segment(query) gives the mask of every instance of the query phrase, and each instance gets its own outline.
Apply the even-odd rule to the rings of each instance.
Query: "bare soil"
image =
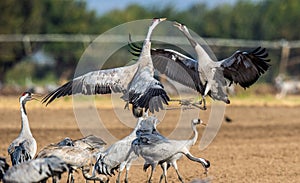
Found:
[[[211,164],[209,171],[208,178],[213,182],[268,182],[272,183],[277,182],[300,182],[300,122],[299,118],[300,110],[300,106],[241,106],[229,105],[226,109],[226,115],[233,119],[232,123],[223,122],[220,130],[213,142],[203,151],[199,150],[199,138],[197,143],[191,150],[193,155],[210,160]],[[56,142],[68,136],[74,139],[83,137],[77,125],[74,115],[72,107],[65,107],[61,105],[55,105],[48,107],[41,106],[34,104],[32,108],[28,103],[27,114],[28,112],[32,132],[38,143],[38,150],[51,143]],[[12,104],[1,98],[0,113],[0,156],[5,157],[10,162],[7,152],[7,148],[9,144],[18,134],[20,130],[20,114],[17,99],[13,101],[17,104]],[[185,158],[178,161],[179,169],[186,183],[199,178],[205,178],[202,166]],[[109,107],[103,108],[98,108],[110,122],[105,124],[107,129],[118,138],[124,137],[130,133],[131,129],[120,123],[119,120],[113,117],[114,113]],[[164,119],[158,127],[159,131],[163,134],[168,135],[174,128],[173,121],[177,119],[179,111],[173,110],[166,115]],[[129,182],[145,182],[150,172],[142,172],[142,165],[133,165],[129,173]],[[170,168],[168,175],[169,182],[179,182],[173,168]],[[155,171],[153,182],[158,182],[161,171],[160,166]],[[75,173],[76,182],[84,182],[81,173]],[[209,112],[201,113],[201,117],[205,122],[208,118]],[[204,129],[199,128],[200,136]],[[113,183],[116,177],[111,177]],[[190,120],[186,122],[190,125]]]

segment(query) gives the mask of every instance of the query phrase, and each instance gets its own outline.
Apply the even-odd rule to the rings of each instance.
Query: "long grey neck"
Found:
[[[151,35],[155,27],[153,24],[152,26],[150,26],[145,40],[144,41],[142,50],[141,54],[140,59],[141,60],[143,64],[141,65],[147,66],[145,65],[152,67],[153,67],[153,65],[151,59]]]
[[[27,115],[26,109],[25,107],[25,103],[27,102],[22,101],[24,102],[20,102],[21,114],[21,122],[22,120],[21,133],[19,134],[28,135],[32,136],[30,129],[29,122]]]
[[[196,41],[190,34],[189,32],[183,31],[182,31],[187,38],[190,43],[194,48],[197,54],[198,60],[201,61],[211,60],[210,56],[207,53]]]
[[[201,62],[208,62],[213,60],[211,58],[204,49],[198,44],[197,45],[195,48],[195,50],[197,54],[198,60]]]

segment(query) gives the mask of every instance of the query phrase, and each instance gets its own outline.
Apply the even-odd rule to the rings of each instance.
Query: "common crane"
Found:
[[[68,168],[67,164],[59,158],[55,157],[56,156],[52,156],[50,157],[34,159],[33,159],[11,167],[7,170],[3,178],[3,182],[6,183],[21,183],[28,182],[26,183],[44,182],[46,183],[48,178],[51,177],[53,178],[53,182],[58,182],[60,178],[62,173],[67,172]]]
[[[56,156],[66,162],[70,168],[68,176],[68,182],[74,182],[73,171],[77,169],[81,169],[83,175],[86,180],[98,180],[101,182],[107,181],[107,177],[102,175],[95,175],[94,172],[91,176],[89,173],[92,166],[97,153],[103,150],[103,147],[106,143],[101,139],[92,135],[90,135],[83,138],[76,140],[71,140],[70,138],[66,138],[59,142],[55,144],[51,144],[45,147],[38,153],[37,158],[40,158],[52,156]]]
[[[208,94],[213,99],[222,101],[228,104],[231,103],[225,91],[226,79],[230,81],[229,86],[233,83],[238,84],[244,88],[249,87],[257,81],[261,75],[267,71],[270,66],[267,52],[265,48],[259,47],[250,52],[237,51],[231,56],[220,61],[214,61],[208,54],[190,34],[188,29],[185,25],[175,22],[174,26],[178,28],[187,38],[190,43],[195,50],[197,55],[196,59],[190,57],[171,49],[151,49],[151,53],[154,67],[161,73],[166,75],[174,80],[199,92],[202,96],[203,106],[200,108],[206,110],[206,102],[205,98]],[[131,52],[133,55],[140,56],[141,48],[130,40],[129,45],[131,48]]]
[[[120,177],[122,172],[126,167],[125,182],[128,182],[128,172],[130,168],[131,164],[131,162],[137,158],[136,154],[134,153],[130,153],[131,145],[132,141],[136,138],[136,134],[137,130],[143,126],[146,127],[146,126],[150,128],[143,128],[145,134],[146,132],[151,133],[156,130],[156,124],[158,122],[154,117],[150,116],[145,118],[141,117],[138,120],[135,128],[129,135],[113,144],[109,147],[103,152],[99,154],[99,157],[96,164],[95,165],[95,170],[102,174],[108,175],[112,176],[110,175],[114,174],[115,169],[119,171],[117,179],[117,182],[120,182]]]
[[[27,116],[26,107],[25,109],[26,102],[35,99],[30,92],[24,92],[20,98],[19,98],[21,113],[21,120],[22,124],[21,126],[21,130],[18,136],[15,140],[12,141],[8,148],[8,152],[11,158],[12,165],[14,165],[30,160],[35,156],[37,149],[37,144],[35,139],[32,135],[29,124],[29,121]]]
[[[128,104],[132,104],[132,109],[134,116],[139,117],[143,116],[143,109],[148,113],[148,109],[152,113],[161,109],[163,109],[163,104],[168,104],[169,98],[163,87],[163,85],[153,77],[154,73],[153,65],[150,53],[151,45],[151,35],[155,27],[161,22],[165,20],[164,18],[154,18],[150,26],[142,48],[141,54],[138,60],[135,64],[128,66],[103,70],[93,71],[78,77],[68,82],[62,86],[51,92],[41,100],[47,105],[57,98],[69,95],[79,94],[90,95],[111,93],[112,92],[123,93],[122,99]]]
[[[151,182],[152,176],[155,169],[158,164],[162,165],[163,170],[163,174],[160,179],[161,182],[163,175],[165,178],[166,183],[167,181],[166,175],[168,166],[173,165],[177,173],[179,180],[183,182],[178,170],[176,161],[184,155],[191,160],[196,162],[201,163],[204,168],[206,173],[208,168],[210,167],[210,162],[202,158],[197,158],[192,155],[189,151],[190,147],[196,142],[198,135],[196,127],[197,124],[203,124],[201,120],[195,119],[197,120],[192,120],[192,127],[194,134],[194,138],[187,140],[174,140],[168,139],[159,134],[151,133],[153,134],[145,133],[140,133],[138,137],[132,143],[132,150],[138,155],[143,157],[145,161],[144,170],[146,171],[149,166],[151,166],[151,172],[149,177],[148,182]]]

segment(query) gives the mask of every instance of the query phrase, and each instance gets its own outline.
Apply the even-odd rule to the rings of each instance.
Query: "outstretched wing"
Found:
[[[267,63],[271,60],[267,59],[268,55],[265,48],[258,47],[256,49],[249,53],[250,52],[244,52],[238,51],[236,52],[230,57],[221,61],[220,62],[223,69],[223,71],[224,77],[231,81],[231,83],[233,82],[240,85],[245,88],[249,87],[250,86],[255,83],[262,74],[266,71],[267,71],[270,66],[271,65]]]
[[[171,49],[159,49],[151,48],[151,55],[153,64],[155,69],[157,70],[162,74],[164,74],[171,79],[193,89],[199,92],[199,93],[203,93],[203,85],[200,81],[198,69],[198,64],[196,60]],[[130,52],[135,56],[139,57],[140,53],[141,53],[142,47],[132,42],[131,37],[129,37],[129,42],[128,44],[130,48]]]
[[[107,94],[113,92],[111,91],[118,93],[126,91],[128,85],[132,79],[137,69],[136,65],[129,66],[104,70],[93,71],[78,77],[68,82],[62,86],[51,92],[46,96],[41,101],[47,105],[57,98],[70,95],[79,94],[89,95],[102,94]]]

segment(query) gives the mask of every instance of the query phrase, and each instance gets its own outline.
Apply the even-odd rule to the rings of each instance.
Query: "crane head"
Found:
[[[175,21],[173,24],[173,25],[183,32],[185,32],[189,33],[189,31],[187,27],[183,24],[179,23]]]
[[[152,25],[150,26],[155,27],[156,26],[161,22],[166,20],[166,18],[153,18],[152,21]]]
[[[40,101],[38,99],[33,97],[35,95],[32,93],[27,91],[23,93],[20,98],[19,97],[20,102],[25,102],[26,104],[26,102],[31,100],[35,100]]]
[[[197,118],[192,120],[192,124],[195,125],[199,124],[205,126],[207,125],[201,120],[202,119]]]

